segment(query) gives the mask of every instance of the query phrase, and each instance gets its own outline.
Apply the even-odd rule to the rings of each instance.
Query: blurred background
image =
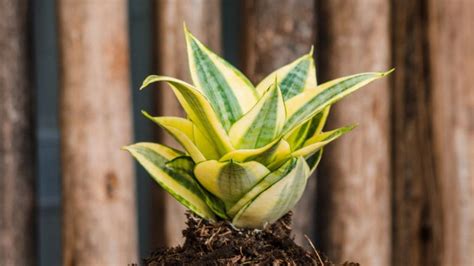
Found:
[[[316,247],[336,262],[351,260],[367,265],[474,265],[474,88],[474,1],[468,0],[197,0],[0,0],[0,265],[120,265],[136,262],[159,246],[171,246],[181,243],[181,231],[184,227],[184,209],[164,193],[119,147],[137,141],[159,141],[172,145],[176,144],[142,116],[140,110],[163,115],[184,115],[168,88],[137,91],[146,75],[157,73],[189,80],[182,28],[183,20],[198,38],[239,68],[255,83],[273,70],[308,52],[314,43],[319,83],[358,72],[397,69],[389,78],[377,82],[339,102],[332,108],[327,129],[356,122],[360,127],[328,147],[315,177],[311,179],[303,198],[294,211],[294,234],[298,243],[308,247],[305,234],[312,239]]]

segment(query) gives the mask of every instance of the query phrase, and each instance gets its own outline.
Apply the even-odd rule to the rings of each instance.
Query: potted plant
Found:
[[[317,85],[312,50],[309,53],[275,71],[255,86],[238,70],[207,48],[185,28],[189,64],[193,85],[171,77],[153,75],[146,78],[141,89],[153,83],[163,81],[169,84],[188,117],[154,117],[144,111],[144,115],[167,131],[180,143],[185,151],[180,151],[155,143],[138,143],[125,147],[160,185],[191,212],[188,216],[188,228],[184,232],[186,239],[184,246],[167,250],[160,250],[146,262],[159,264],[170,263],[199,263],[218,264],[284,262],[324,264],[319,257],[302,249],[291,240],[290,217],[286,215],[302,196],[307,180],[315,170],[321,158],[324,146],[353,129],[353,125],[322,132],[331,105],[340,99],[371,82],[385,76],[391,72],[370,72],[348,76]]]

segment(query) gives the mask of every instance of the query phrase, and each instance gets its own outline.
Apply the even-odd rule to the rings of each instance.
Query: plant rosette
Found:
[[[157,183],[183,205],[197,215],[212,222],[221,219],[230,221],[234,226],[244,228],[261,228],[276,221],[292,209],[301,197],[308,179],[315,170],[322,156],[324,146],[353,129],[352,125],[328,131],[322,131],[332,104],[369,83],[385,76],[394,71],[361,73],[340,78],[317,85],[313,50],[270,74],[255,86],[237,69],[210,50],[185,28],[188,58],[193,85],[171,77],[152,75],[144,80],[141,90],[155,82],[168,82],[188,117],[154,117],[143,111],[145,116],[160,126],[180,143],[184,152],[160,144],[142,142],[125,147],[149,173]]]

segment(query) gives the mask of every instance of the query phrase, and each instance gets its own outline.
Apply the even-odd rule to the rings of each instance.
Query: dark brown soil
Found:
[[[287,214],[278,221],[263,230],[245,229],[237,229],[224,220],[213,224],[188,213],[187,229],[182,232],[185,239],[184,245],[172,248],[161,248],[152,253],[149,258],[144,259],[144,264],[149,266],[160,265],[254,265],[335,265],[314,249],[310,251],[304,249],[296,244],[291,237],[291,213]],[[355,266],[359,264],[346,262],[342,265]]]

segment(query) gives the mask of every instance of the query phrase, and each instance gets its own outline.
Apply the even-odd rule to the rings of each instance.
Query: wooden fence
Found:
[[[240,67],[255,82],[274,69],[306,52],[315,43],[318,81],[362,71],[380,71],[397,67],[390,79],[380,81],[334,106],[329,119],[329,128],[357,122],[359,127],[327,149],[317,176],[311,180],[303,198],[295,209],[294,226],[297,241],[304,245],[304,234],[310,235],[317,247],[335,261],[354,260],[366,265],[474,265],[474,87],[474,1],[468,0],[283,0],[240,0],[237,19],[232,22],[240,28]],[[59,111],[60,116],[63,236],[62,259],[65,265],[119,265],[138,260],[138,248],[135,181],[131,157],[117,149],[131,142],[133,132],[130,79],[129,49],[126,0],[95,1],[57,0],[60,82]],[[31,0],[0,0],[0,265],[33,265],[36,260],[35,202],[36,174],[33,103],[35,96],[32,84]],[[191,31],[214,50],[223,53],[222,38],[225,30],[222,25],[221,10],[225,0],[153,0],[153,47],[156,72],[189,80],[182,31],[182,22],[186,21]],[[153,245],[175,245],[181,241],[180,231],[184,226],[183,208],[154,185],[152,205],[150,241]],[[183,115],[172,93],[164,88],[155,93],[156,114]],[[177,144],[157,130],[156,137],[170,146]]]

